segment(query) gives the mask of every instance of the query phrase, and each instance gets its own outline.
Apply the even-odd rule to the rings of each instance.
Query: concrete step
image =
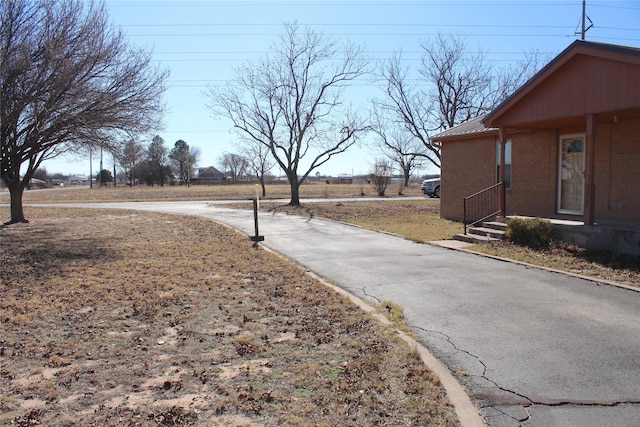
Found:
[[[484,227],[484,226],[482,227],[472,227],[468,229],[468,234],[478,235],[483,236],[489,236],[493,238],[502,240],[505,236],[505,231],[493,228]]]
[[[483,244],[487,243],[500,241],[500,239],[495,238],[491,237],[487,237],[486,235],[462,234],[456,234],[454,237],[455,240],[461,241],[474,244]]]
[[[497,216],[494,222],[496,222],[506,224],[512,217]]]
[[[507,227],[507,226],[506,222],[495,221],[491,221],[489,222],[483,222],[483,227],[488,228],[505,231]]]

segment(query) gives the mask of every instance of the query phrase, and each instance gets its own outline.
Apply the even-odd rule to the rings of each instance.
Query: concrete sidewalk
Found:
[[[407,321],[423,344],[456,375],[491,426],[637,426],[640,418],[640,292],[596,283],[578,278],[435,246],[417,244],[397,237],[331,221],[259,212],[260,233],[266,237],[263,244],[358,297],[371,302],[391,301],[403,307]],[[95,207],[114,207],[206,216],[253,235],[253,212],[212,207],[205,202],[167,202],[161,203],[116,203],[91,205]]]

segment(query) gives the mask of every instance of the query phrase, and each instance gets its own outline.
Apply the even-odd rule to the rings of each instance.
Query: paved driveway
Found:
[[[400,238],[330,221],[260,212],[260,233],[266,237],[263,244],[363,299],[377,302],[389,299],[403,307],[408,322],[424,345],[459,377],[491,426],[639,426],[640,418],[640,293],[576,278],[433,246],[413,243]],[[175,202],[166,203],[104,204],[100,206],[121,207],[206,216],[228,224],[250,235],[254,229],[252,212],[207,206],[206,202]]]

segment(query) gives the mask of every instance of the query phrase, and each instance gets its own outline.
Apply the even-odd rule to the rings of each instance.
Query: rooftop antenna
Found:
[[[586,0],[582,0],[582,9],[581,28],[581,32],[579,33],[576,32],[575,34],[581,34],[581,40],[585,40],[585,35],[587,31],[593,27],[593,23],[591,19],[586,15]],[[586,26],[586,22],[588,19],[589,23],[588,27]]]

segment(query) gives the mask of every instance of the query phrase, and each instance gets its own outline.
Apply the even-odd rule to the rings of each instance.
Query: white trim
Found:
[[[572,134],[560,134],[558,141],[558,151],[559,155],[557,165],[558,169],[557,186],[557,213],[563,214],[576,215],[580,216],[584,214],[585,188],[584,170],[585,166],[586,138],[586,133],[574,133]],[[563,152],[562,141],[571,138],[580,138],[583,143],[582,179],[581,207],[579,210],[569,209],[561,209],[562,189],[562,164]]]

